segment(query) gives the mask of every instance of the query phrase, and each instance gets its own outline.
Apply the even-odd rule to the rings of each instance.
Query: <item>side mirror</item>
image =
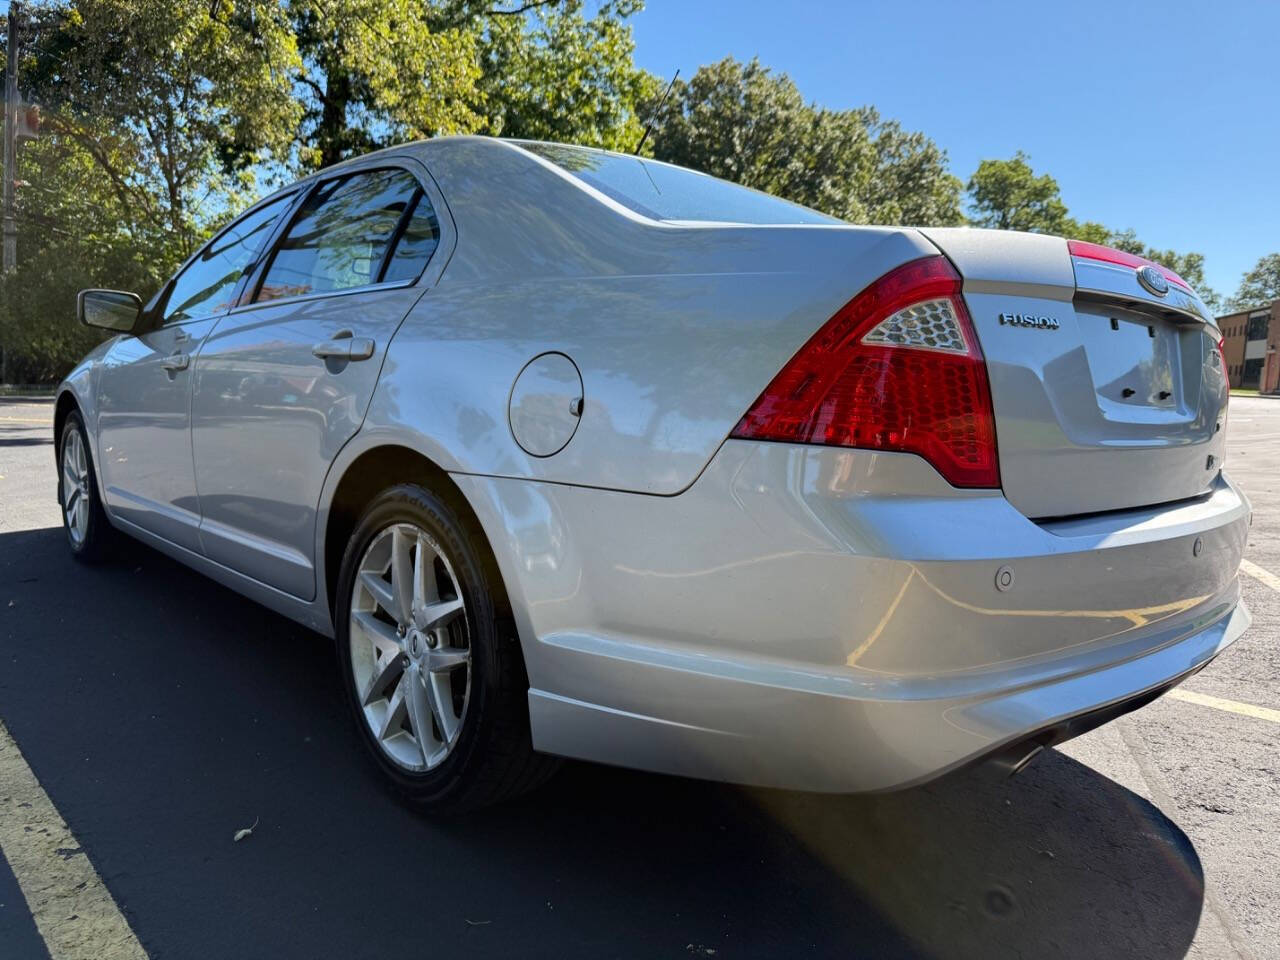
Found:
[[[139,296],[130,292],[101,289],[80,290],[77,299],[77,317],[84,325],[125,333],[132,333],[138,325],[143,305]]]

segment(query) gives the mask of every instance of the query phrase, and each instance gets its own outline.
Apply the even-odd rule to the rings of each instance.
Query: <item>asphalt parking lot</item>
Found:
[[[139,545],[93,571],[71,562],[58,523],[48,402],[0,400],[0,958],[433,957],[1280,957],[1280,400],[1235,397],[1231,405],[1227,468],[1253,499],[1255,511],[1243,588],[1255,625],[1229,652],[1168,697],[1047,754],[1011,782],[966,772],[903,794],[875,797],[814,797],[707,784],[573,763],[535,795],[464,820],[440,821],[413,815],[383,792],[365,760],[340,703],[337,671],[327,642]]]

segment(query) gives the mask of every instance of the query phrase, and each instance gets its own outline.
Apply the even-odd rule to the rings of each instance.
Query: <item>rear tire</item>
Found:
[[[58,501],[61,507],[64,530],[74,559],[87,563],[101,562],[109,553],[114,533],[101,502],[92,456],[82,418],[78,411],[72,411],[66,416],[58,442]]]
[[[557,768],[558,760],[532,750],[527,700],[528,684],[514,624],[501,613],[502,586],[486,568],[468,527],[446,501],[422,486],[405,484],[383,491],[368,507],[349,540],[342,563],[335,602],[337,653],[347,698],[360,737],[385,782],[413,807],[455,814],[498,802],[540,785]]]

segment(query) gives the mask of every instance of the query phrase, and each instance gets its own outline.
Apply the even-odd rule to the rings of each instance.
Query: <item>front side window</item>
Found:
[[[418,205],[431,210],[415,178],[404,170],[379,170],[366,173],[358,173],[322,184],[308,199],[276,249],[256,298],[258,302],[344,290],[383,282],[394,258],[387,257],[406,216],[413,223]],[[438,228],[418,226],[412,242],[419,250],[425,245],[420,236],[425,228],[432,237],[438,236]]]
[[[291,198],[285,195],[255,209],[231,225],[206,246],[177,277],[167,301],[163,317],[164,323],[179,322],[223,313],[232,306],[231,300],[245,269],[255,261],[278,218]]]

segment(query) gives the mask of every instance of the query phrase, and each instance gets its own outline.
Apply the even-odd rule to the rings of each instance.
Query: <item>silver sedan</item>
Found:
[[[260,202],[211,240],[147,303],[125,291],[83,291],[80,318],[114,333],[67,376],[55,405],[60,494],[71,551],[98,559],[121,532],[334,639],[360,736],[387,782],[420,807],[466,809],[530,788],[564,755],[682,775],[818,791],[894,790],[982,760],[1015,771],[1042,749],[1149,701],[1211,660],[1249,625],[1237,578],[1251,507],[1222,471],[1228,392],[1216,325],[1202,302],[1176,273],[1116,250],[1052,237],[975,230],[860,227],[688,170],[635,157],[549,144],[451,137],[383,151],[315,174]]]

